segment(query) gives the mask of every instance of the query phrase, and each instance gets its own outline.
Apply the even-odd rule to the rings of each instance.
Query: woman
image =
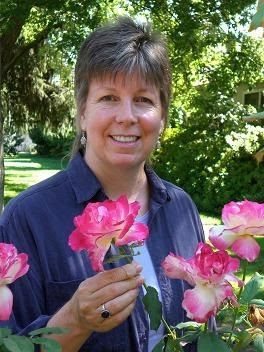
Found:
[[[77,135],[72,159],[65,170],[22,193],[7,206],[0,222],[0,242],[13,243],[19,250],[29,254],[30,270],[28,274],[15,282],[11,288],[14,295],[14,312],[8,324],[14,329],[26,333],[36,328],[46,326],[69,327],[69,333],[53,337],[60,342],[65,352],[82,351],[134,351],[150,351],[162,336],[163,325],[157,333],[149,330],[149,323],[141,301],[143,280],[157,287],[163,303],[163,312],[168,323],[173,324],[184,321],[185,317],[181,304],[185,287],[182,281],[167,279],[159,265],[170,251],[187,258],[192,256],[198,242],[203,240],[202,226],[196,208],[188,195],[181,189],[159,178],[148,165],[147,161],[166,125],[170,94],[171,78],[166,46],[161,37],[151,31],[148,26],[138,24],[128,18],[121,18],[115,23],[107,25],[90,34],[80,49],[75,71],[75,92],[77,107]],[[149,224],[150,235],[138,261],[144,265],[133,263],[118,267],[108,266],[108,270],[98,274],[94,273],[85,253],[73,252],[68,245],[68,238],[74,227],[73,218],[81,213],[88,203],[117,198],[125,193],[130,202],[138,201],[141,207],[138,220]]]

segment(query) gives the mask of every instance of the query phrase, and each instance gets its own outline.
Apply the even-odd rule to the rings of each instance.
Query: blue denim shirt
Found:
[[[84,251],[79,253],[72,251],[68,244],[68,238],[74,227],[73,218],[81,213],[88,202],[100,201],[106,198],[100,183],[82,158],[81,154],[77,154],[69,164],[67,168],[48,179],[41,182],[31,187],[9,202],[0,218],[0,242],[13,243],[19,251],[29,254],[30,271],[9,286],[14,296],[13,313],[8,322],[0,322],[0,326],[9,326],[15,332],[26,334],[34,329],[45,326],[52,315],[69,300],[81,282],[85,279],[94,275],[88,258]],[[146,173],[150,184],[151,194],[149,224],[150,234],[147,244],[153,263],[162,294],[164,315],[169,324],[176,324],[187,319],[181,306],[185,285],[183,281],[168,279],[164,274],[160,265],[170,251],[187,258],[193,256],[197,243],[204,240],[201,222],[196,208],[189,196],[181,189],[168,182],[160,179],[150,167],[145,167]],[[79,351],[108,352],[147,352],[148,320],[139,296],[134,311],[126,321],[116,328],[106,333],[94,333]]]

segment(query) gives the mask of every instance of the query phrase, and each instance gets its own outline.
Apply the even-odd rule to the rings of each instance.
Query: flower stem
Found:
[[[234,331],[235,326],[238,313],[239,308],[237,305],[234,310],[233,323],[232,321],[231,331],[229,335],[228,342],[229,346],[230,345],[232,336]],[[248,263],[245,259],[245,261],[242,261],[243,274],[242,275],[242,281],[245,282],[247,267]],[[240,287],[237,297],[237,302],[239,302],[242,292],[244,288],[244,285]]]

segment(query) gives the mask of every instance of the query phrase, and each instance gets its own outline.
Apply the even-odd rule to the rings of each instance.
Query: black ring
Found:
[[[106,309],[104,303],[102,306],[101,313],[101,317],[105,319],[110,317],[110,312]]]

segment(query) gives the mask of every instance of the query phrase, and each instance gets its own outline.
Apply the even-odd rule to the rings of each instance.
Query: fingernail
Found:
[[[136,269],[137,273],[141,272],[143,269],[143,268],[140,264],[136,263]]]
[[[137,280],[138,287],[143,285],[144,281],[144,278],[143,277],[139,277]]]

